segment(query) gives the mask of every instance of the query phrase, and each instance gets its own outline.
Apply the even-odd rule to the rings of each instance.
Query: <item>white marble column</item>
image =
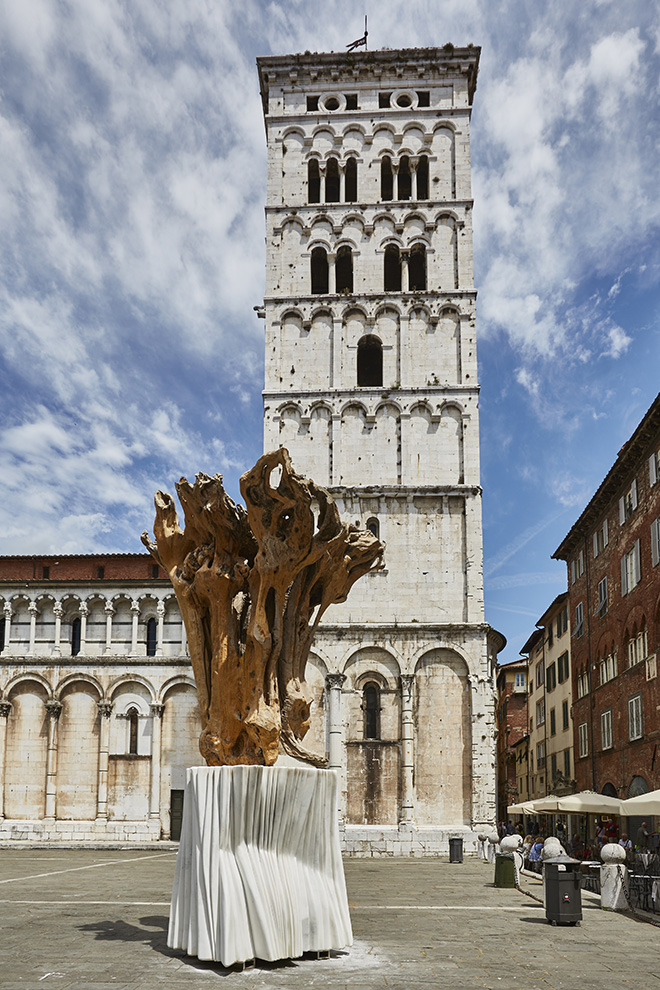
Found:
[[[187,636],[184,619],[181,620],[180,643],[180,655],[184,658],[187,654]]]
[[[410,291],[409,282],[409,268],[408,264],[409,260],[409,251],[404,250],[400,252],[401,268],[401,288],[402,292],[406,292]]]
[[[61,655],[61,626],[64,610],[61,602],[55,602],[53,609],[55,620],[54,643],[51,655],[57,657]]]
[[[333,295],[336,291],[336,254],[328,252],[327,254],[328,270],[328,293]]]
[[[110,722],[113,706],[112,702],[105,700],[99,700],[98,705],[100,716],[99,749],[98,774],[97,813],[97,820],[106,821],[108,816],[107,806],[108,802],[108,779]]]
[[[109,656],[112,652],[112,620],[115,610],[111,602],[107,602],[104,609],[106,616],[106,631],[105,654]]]
[[[84,656],[86,651],[86,640],[88,608],[87,604],[81,601],[79,608],[81,622],[80,635],[80,647],[78,656]]]
[[[401,777],[401,791],[402,795],[399,828],[408,829],[412,827],[414,820],[414,721],[413,715],[415,676],[410,674],[404,674],[400,676],[401,702],[401,728],[402,750]]]
[[[5,626],[4,633],[5,633],[3,655],[9,655],[10,651],[11,637],[11,619],[13,613],[11,603],[5,602],[3,609],[3,614],[5,622]]]
[[[344,204],[345,200],[345,164],[338,164],[339,178],[339,202]]]
[[[346,678],[342,673],[328,673],[326,677],[328,741],[328,768],[337,772],[340,782],[343,780],[343,755],[342,750],[343,738],[341,690]],[[343,805],[343,786],[341,782],[337,792],[339,806],[337,810],[340,822],[344,818]]]
[[[0,701],[0,821],[4,820],[4,788],[6,757],[6,738],[8,718],[12,707],[10,701]]]
[[[163,636],[164,626],[165,606],[163,602],[158,602],[157,609],[157,637],[156,656],[163,656]]]
[[[138,650],[138,626],[140,607],[139,601],[133,599],[131,602],[132,623],[131,632],[131,655],[136,657]]]
[[[150,810],[149,815],[150,819],[160,819],[160,793],[161,771],[161,750],[162,718],[164,710],[164,703],[152,703],[149,708],[152,720],[151,763],[150,798]]]
[[[409,165],[411,177],[411,202],[417,202],[417,173],[418,159],[409,158]]]
[[[55,699],[48,699],[45,703],[48,719],[48,740],[47,759],[45,818],[54,822],[56,813],[57,769],[58,725],[63,705]]]
[[[38,611],[38,608],[35,602],[30,602],[28,606],[28,610],[30,617],[30,627],[28,652],[31,656],[35,654],[36,634],[36,623]]]

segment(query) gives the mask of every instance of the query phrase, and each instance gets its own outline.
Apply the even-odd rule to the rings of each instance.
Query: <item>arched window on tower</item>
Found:
[[[5,647],[5,619],[3,616],[0,620],[0,653]]]
[[[399,163],[398,174],[398,200],[410,200],[412,187],[411,178],[410,165],[408,156],[402,156]]]
[[[353,261],[351,248],[345,245],[337,251],[335,266],[336,288],[337,293],[345,292],[349,293],[353,293]]]
[[[366,335],[358,341],[357,364],[357,387],[380,387],[383,383],[383,368],[382,345],[381,341],[373,335]]]
[[[384,256],[384,291],[389,292],[400,292],[402,287],[401,272],[401,260],[399,247],[393,243],[386,246]]]
[[[157,620],[153,617],[148,619],[146,626],[146,656],[155,656],[157,647]]]
[[[326,164],[325,193],[325,199],[326,203],[336,203],[340,201],[340,185],[338,164],[336,158],[329,158]]]
[[[357,161],[354,157],[347,158],[345,169],[345,202],[357,202]]]
[[[378,540],[379,536],[379,523],[378,519],[374,517],[371,517],[367,520],[366,527]]]
[[[329,282],[327,251],[322,247],[317,247],[312,250],[311,257],[311,290],[312,294],[327,294]]]
[[[391,160],[387,155],[381,159],[381,200],[390,202],[393,198],[393,173]]]
[[[363,702],[362,706],[364,714],[364,739],[376,739],[380,738],[380,688],[375,682],[370,682],[363,688]]]
[[[315,158],[308,161],[308,203],[320,203],[320,174],[318,162]]]
[[[127,711],[128,731],[128,753],[138,755],[138,724],[139,714],[137,708],[132,707]]]
[[[426,249],[424,245],[418,244],[411,249],[408,266],[408,271],[409,291],[424,291],[427,287],[426,260]]]
[[[429,197],[429,163],[428,156],[423,155],[419,158],[416,172],[417,180],[417,200],[427,200]]]
[[[81,643],[81,621],[80,617],[73,618],[71,629],[71,655],[76,656],[80,653]]]

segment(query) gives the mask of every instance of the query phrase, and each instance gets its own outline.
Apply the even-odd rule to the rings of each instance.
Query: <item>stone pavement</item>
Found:
[[[275,964],[262,963],[242,974],[189,958],[167,949],[165,938],[175,855],[173,851],[65,850],[51,846],[40,850],[0,850],[0,990],[63,990],[70,987],[85,990],[152,990],[161,986],[170,990],[205,990],[209,987],[279,990],[313,987],[323,990],[389,988],[408,990],[498,988],[502,990],[611,990],[660,987],[660,929],[628,917],[603,912],[595,895],[583,895],[584,918],[581,927],[551,927],[540,904],[516,890],[499,890],[492,887],[493,868],[472,858],[459,865],[440,860],[347,860],[345,864],[355,939],[353,947],[326,960],[306,959]],[[523,879],[524,887],[539,896],[540,886],[537,880]]]

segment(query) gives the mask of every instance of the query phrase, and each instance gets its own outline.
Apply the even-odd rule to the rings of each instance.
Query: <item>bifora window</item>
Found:
[[[613,744],[612,723],[612,710],[609,709],[602,713],[600,718],[601,726],[601,748],[604,750],[612,748]]]
[[[641,692],[628,699],[629,738],[631,741],[641,738],[643,734],[642,701]]]

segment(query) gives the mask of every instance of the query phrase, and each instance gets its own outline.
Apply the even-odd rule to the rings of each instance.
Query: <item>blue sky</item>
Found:
[[[340,49],[362,33],[363,10],[352,3],[156,0],[8,0],[0,12],[0,225],[0,390],[1,553],[140,550],[139,533],[152,522],[152,493],[200,470],[223,473],[229,492],[238,497],[237,478],[261,453],[262,324],[252,312],[263,296],[265,145],[255,61],[256,55]],[[513,659],[550,601],[566,586],[565,567],[549,559],[658,391],[660,277],[658,168],[659,148],[660,11],[647,1],[572,0],[552,5],[514,0],[447,0],[368,3],[370,48],[474,43],[483,46],[472,128],[476,282],[478,298],[486,607],[488,620],[510,640],[503,658]]]

